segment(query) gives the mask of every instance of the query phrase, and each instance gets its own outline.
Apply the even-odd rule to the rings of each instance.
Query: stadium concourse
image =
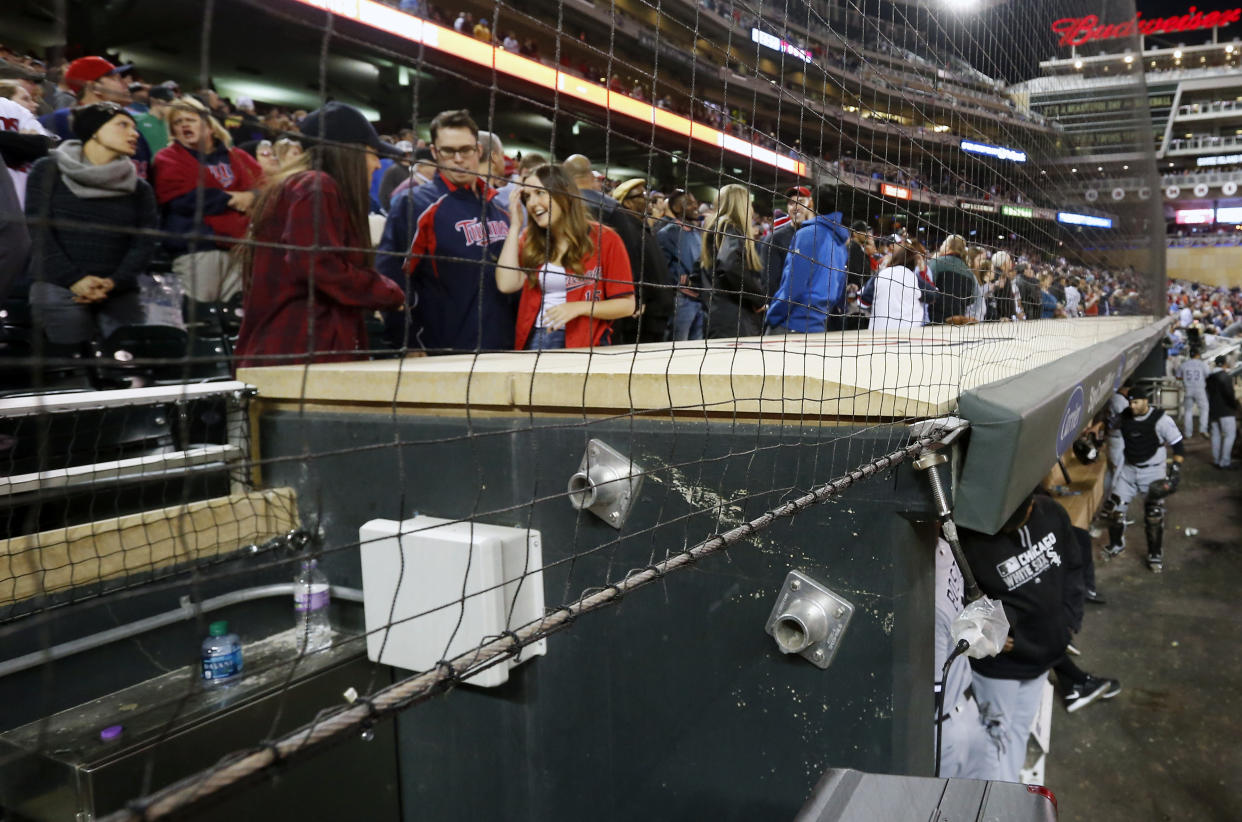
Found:
[[[1121,3],[904,0],[778,4],[745,0],[463,0],[452,8],[424,0],[139,0],[102,5],[17,0],[0,4],[0,729],[0,820],[304,819],[894,820],[906,814],[1041,820],[1060,819],[1242,819],[1236,791],[1237,622],[1225,584],[1239,569],[1235,445],[1242,283],[1229,275],[1242,157],[1212,154],[1235,145],[1233,11],[1143,9]],[[1166,270],[1166,227],[1216,225],[1168,240],[1190,273]]]

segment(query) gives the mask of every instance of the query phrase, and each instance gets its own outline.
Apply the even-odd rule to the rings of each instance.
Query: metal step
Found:
[[[139,478],[173,476],[193,468],[218,463],[223,467],[242,459],[245,450],[237,445],[201,445],[182,451],[174,451],[132,458],[102,462],[0,478],[0,497],[78,486],[97,486]]]
[[[0,419],[45,414],[66,413],[84,410],[178,402],[236,393],[243,393],[252,390],[246,383],[233,380],[224,380],[102,391],[78,391],[19,395],[0,398]]]

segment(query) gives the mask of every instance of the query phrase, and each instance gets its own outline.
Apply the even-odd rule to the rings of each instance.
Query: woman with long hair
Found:
[[[768,303],[768,295],[761,278],[762,264],[751,234],[753,212],[750,189],[740,183],[721,187],[713,218],[705,227],[702,239],[701,266],[705,272],[711,272],[713,288],[708,296],[707,338],[717,338],[761,335],[763,328],[763,311]]]
[[[879,331],[898,330],[924,325],[924,310],[918,272],[923,263],[922,256],[914,245],[903,242],[894,245],[883,266],[868,285],[872,290],[870,329]]]
[[[334,102],[307,116],[303,136],[311,145],[298,160],[263,189],[254,206],[248,241],[238,249],[243,272],[244,316],[236,347],[240,367],[275,364],[336,361],[359,358],[358,350],[365,347],[365,310],[395,309],[405,304],[402,288],[374,270],[368,221],[370,176],[378,166],[382,144],[370,123],[354,108]]]
[[[1018,295],[1013,276],[1014,264],[1011,255],[1004,251],[997,251],[990,257],[990,267],[992,274],[989,284],[987,319],[991,321],[1014,319],[1018,311]]]
[[[503,293],[521,292],[516,325],[515,350],[529,350],[590,347],[609,344],[612,321],[635,314],[634,286],[629,257],[619,236],[611,228],[589,220],[577,187],[560,166],[543,164],[526,175],[510,204],[510,227],[496,267],[497,287]],[[523,229],[523,211],[527,222]]]

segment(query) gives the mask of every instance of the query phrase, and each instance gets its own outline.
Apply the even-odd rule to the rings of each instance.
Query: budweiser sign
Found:
[[[1101,24],[1096,14],[1078,18],[1063,18],[1054,22],[1051,27],[1053,31],[1061,35],[1059,46],[1078,46],[1089,42],[1142,35],[1183,32],[1226,26],[1242,19],[1242,8],[1222,11],[1202,12],[1192,6],[1187,14],[1162,18],[1144,19],[1140,12],[1134,18],[1121,23]]]

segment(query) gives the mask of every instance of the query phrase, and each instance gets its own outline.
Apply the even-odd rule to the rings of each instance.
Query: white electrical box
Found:
[[[385,665],[422,672],[501,635],[545,616],[540,532],[532,530],[423,516],[401,521],[373,520],[362,525],[359,531],[368,658]],[[493,687],[508,681],[510,668],[547,651],[544,639],[523,648],[520,654],[465,679],[471,685]]]

